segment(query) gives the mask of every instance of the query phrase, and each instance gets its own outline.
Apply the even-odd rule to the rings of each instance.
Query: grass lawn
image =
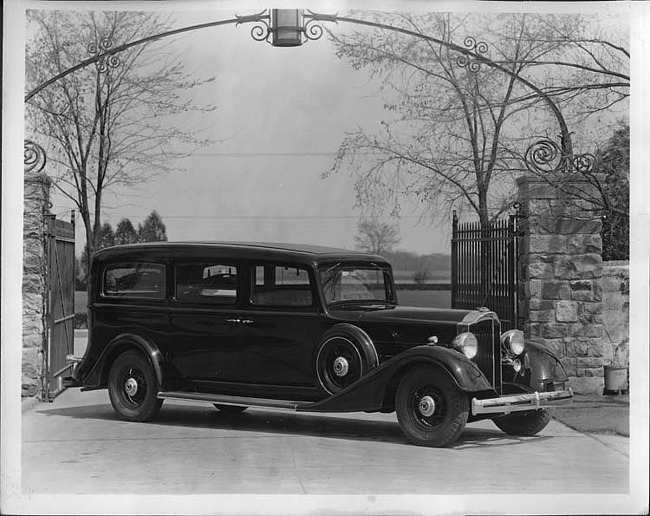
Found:
[[[400,306],[428,307],[431,308],[451,308],[451,290],[400,290],[398,287],[397,291],[397,295]]]
[[[624,436],[630,436],[629,411],[629,396],[586,396],[576,395],[573,404],[565,407],[556,407],[554,417],[558,420],[570,427],[581,432],[599,434],[616,434]]]

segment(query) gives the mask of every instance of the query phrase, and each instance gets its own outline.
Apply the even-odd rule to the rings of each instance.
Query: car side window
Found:
[[[252,305],[267,306],[304,307],[312,306],[313,302],[311,282],[308,270],[301,267],[277,265],[257,265],[253,269],[251,301]]]
[[[178,264],[175,269],[175,276],[176,300],[188,302],[202,302],[223,305],[235,305],[237,300],[237,280],[238,274],[237,267],[232,265],[219,263],[194,263],[192,264]]]
[[[160,264],[132,263],[126,264],[118,264],[108,265],[104,271],[102,287],[101,291],[103,296],[111,297],[132,298],[157,299],[164,299],[166,291],[165,274],[165,266]]]

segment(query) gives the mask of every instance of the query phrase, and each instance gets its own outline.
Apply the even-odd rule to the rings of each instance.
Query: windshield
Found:
[[[360,265],[338,263],[334,265],[327,265],[320,268],[319,272],[325,300],[328,306],[337,303],[359,302],[364,304],[369,303],[386,303],[395,304],[389,268],[380,266],[373,263]]]

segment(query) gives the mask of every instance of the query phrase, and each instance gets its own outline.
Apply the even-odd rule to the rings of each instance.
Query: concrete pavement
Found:
[[[627,493],[629,484],[629,440],[621,436],[589,437],[554,421],[537,437],[517,438],[503,434],[489,421],[469,425],[453,449],[429,449],[410,445],[400,431],[395,415],[355,414],[324,415],[250,409],[239,416],[228,416],[207,405],[165,401],[158,420],[150,423],[131,423],[119,420],[113,412],[106,391],[85,392],[69,388],[52,403],[42,403],[22,414],[22,491],[24,495],[61,493],[74,494],[215,494],[238,493],[278,494],[398,494],[525,493],[530,494]]]

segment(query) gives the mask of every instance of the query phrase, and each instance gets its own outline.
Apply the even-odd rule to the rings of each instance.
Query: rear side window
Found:
[[[252,286],[251,301],[252,305],[269,306],[300,307],[307,307],[313,304],[311,284],[308,271],[304,268],[292,266],[268,266],[254,266]]]
[[[238,272],[236,266],[220,263],[195,263],[191,264],[180,264],[176,266],[176,297],[177,301],[194,302],[202,302],[225,305],[235,305],[237,298],[237,284]]]
[[[159,264],[131,263],[129,264],[119,264],[107,266],[104,272],[102,292],[104,296],[130,298],[160,299],[164,299],[166,290],[165,279],[165,266]]]

